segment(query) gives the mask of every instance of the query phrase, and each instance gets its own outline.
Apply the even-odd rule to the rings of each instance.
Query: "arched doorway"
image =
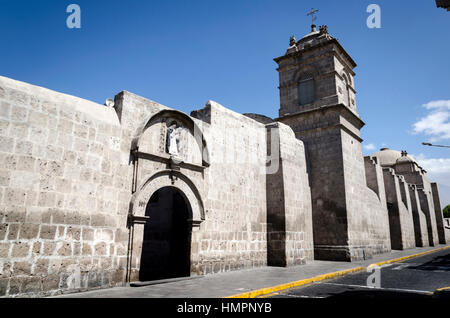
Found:
[[[183,193],[175,187],[164,187],[153,193],[146,207],[145,215],[151,217],[144,228],[144,232],[139,277],[139,281],[147,281],[170,278],[190,276],[191,230],[192,225],[189,221],[192,215],[191,206]]]

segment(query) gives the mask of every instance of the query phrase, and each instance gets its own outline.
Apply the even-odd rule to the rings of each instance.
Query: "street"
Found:
[[[350,297],[373,298],[428,298],[432,297],[433,292],[438,289],[450,286],[450,250],[447,249],[401,262],[381,266],[379,278],[379,287],[369,287],[367,283],[369,275],[374,275],[374,271],[366,272],[367,271],[360,272],[335,279],[319,282],[300,288],[295,288],[269,295],[269,297],[276,298],[341,298]]]

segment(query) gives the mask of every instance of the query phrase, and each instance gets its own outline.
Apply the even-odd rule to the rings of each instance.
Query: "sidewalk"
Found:
[[[271,267],[267,267],[208,275],[204,277],[141,287],[119,287],[69,294],[54,296],[54,298],[171,298],[220,298],[240,294],[251,291],[270,287],[310,278],[334,272],[369,266],[371,264],[383,262],[416,254],[441,249],[445,247],[450,247],[449,245],[440,245],[432,247],[410,249],[405,251],[393,251],[389,253],[378,255],[369,260],[354,262],[312,261],[304,265],[296,266],[287,268]]]

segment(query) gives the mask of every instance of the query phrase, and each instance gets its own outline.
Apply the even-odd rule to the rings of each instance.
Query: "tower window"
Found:
[[[343,74],[343,96],[343,100],[344,104],[350,107],[354,106],[350,97],[349,88],[351,84],[351,79],[349,76],[348,78]]]
[[[299,82],[298,86],[299,104],[302,105],[309,104],[315,101],[315,89],[314,80],[312,76],[307,76],[309,77],[302,78]]]

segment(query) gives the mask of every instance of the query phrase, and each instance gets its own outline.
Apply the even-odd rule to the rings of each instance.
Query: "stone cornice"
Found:
[[[165,156],[163,156],[142,152],[133,149],[132,154],[135,158],[145,159],[157,162],[159,162],[167,164],[171,166],[173,165],[173,161],[169,155]],[[182,162],[180,162],[176,165],[178,166],[185,169],[197,171],[202,172],[206,168],[208,167],[204,165],[202,166],[190,163]]]
[[[365,124],[363,120],[356,114],[343,104],[333,104],[335,105],[319,106],[319,107],[308,110],[298,112],[291,114],[284,115],[273,120],[283,122],[282,120],[288,118],[294,118],[302,115],[307,114],[318,112],[325,112],[325,111],[337,108],[341,111],[343,111],[343,115],[344,117],[349,119],[358,129],[361,129]]]
[[[348,60],[350,63],[350,68],[352,69],[356,67],[357,65],[356,63],[351,57],[345,50],[339,42],[338,40],[333,38],[333,39],[329,40],[325,42],[319,43],[310,47],[305,48],[299,51],[286,54],[282,56],[275,58],[274,59],[275,62],[279,64],[279,62],[287,58],[293,57],[297,55],[300,55],[306,52],[317,49],[317,48],[324,47],[331,44],[335,44],[337,47],[343,54]],[[337,55],[339,54],[334,54]]]

